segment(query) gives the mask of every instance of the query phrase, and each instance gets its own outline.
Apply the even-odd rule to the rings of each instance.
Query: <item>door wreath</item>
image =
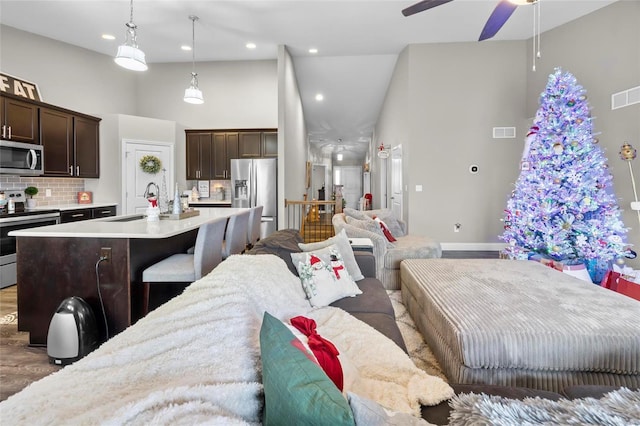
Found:
[[[161,169],[162,165],[161,161],[158,157],[151,155],[144,155],[140,160],[139,164],[142,170],[146,173],[153,174],[157,174]]]

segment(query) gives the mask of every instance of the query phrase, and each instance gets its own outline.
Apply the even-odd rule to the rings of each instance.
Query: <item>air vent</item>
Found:
[[[493,138],[515,138],[516,136],[516,128],[514,127],[494,127],[493,130]]]
[[[616,93],[611,96],[611,109],[613,110],[632,105],[640,103],[640,86],[639,86],[620,92]]]

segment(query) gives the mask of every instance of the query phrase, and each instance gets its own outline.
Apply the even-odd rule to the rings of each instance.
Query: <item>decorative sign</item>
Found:
[[[91,204],[92,202],[92,192],[84,191],[77,193],[77,203],[80,204]]]
[[[0,72],[0,92],[8,93],[28,99],[36,101],[42,101],[37,84],[29,82],[7,74]]]

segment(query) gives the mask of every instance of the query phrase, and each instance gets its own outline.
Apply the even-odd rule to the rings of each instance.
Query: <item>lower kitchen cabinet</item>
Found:
[[[116,215],[116,206],[106,206],[104,207],[83,208],[81,209],[67,210],[61,211],[60,218],[60,222],[64,223],[87,220],[96,218],[114,216]]]

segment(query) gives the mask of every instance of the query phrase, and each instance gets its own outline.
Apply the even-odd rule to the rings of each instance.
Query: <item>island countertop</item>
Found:
[[[102,218],[78,222],[73,222],[12,231],[8,235],[18,237],[59,237],[82,238],[117,238],[140,239],[159,239],[171,237],[197,228],[205,222],[221,217],[228,217],[236,213],[248,209],[244,208],[208,208],[198,209],[199,215],[179,220],[162,219],[154,222],[149,222],[143,214],[135,214]]]

